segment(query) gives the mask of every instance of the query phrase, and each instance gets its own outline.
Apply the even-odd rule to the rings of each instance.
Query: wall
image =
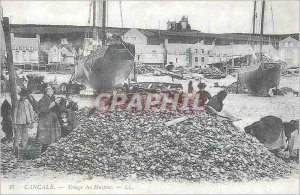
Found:
[[[159,65],[163,65],[164,61],[164,49],[162,45],[135,45],[136,52],[135,57],[135,62],[137,62],[145,64],[151,64],[155,65],[155,64]]]
[[[61,54],[58,48],[58,47],[55,46],[51,48],[48,52],[48,63],[61,63]]]
[[[13,61],[14,63],[25,64],[39,63],[39,55],[38,51],[21,50],[12,50],[13,56]]]
[[[39,47],[40,47],[39,43],[39,39],[38,35],[36,38],[29,38],[15,37],[13,33],[11,33],[11,41],[12,47],[13,59],[14,63],[25,64],[25,63],[28,64],[39,63]]]
[[[288,64],[287,68],[300,66],[299,65],[299,41],[291,37],[289,37],[279,42],[280,58],[280,59]]]

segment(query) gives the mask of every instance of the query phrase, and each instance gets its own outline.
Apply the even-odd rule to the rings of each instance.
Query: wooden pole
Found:
[[[106,40],[106,1],[103,1],[103,10],[102,25],[102,45],[103,47],[107,44],[105,42]]]
[[[236,88],[236,94],[238,94],[239,90],[238,91],[239,87],[238,89],[239,85],[238,86],[239,82],[239,77],[237,77]]]
[[[134,81],[137,82],[137,78],[136,71],[137,71],[136,62],[134,62]]]
[[[255,32],[256,18],[256,1],[254,1],[254,7],[253,20],[253,31],[252,34],[253,32],[253,36],[255,36]]]
[[[264,38],[263,40],[264,26],[264,19],[265,5],[265,1],[262,1],[262,9],[261,22],[260,37],[260,45],[259,56],[260,56],[259,60],[261,63],[262,59],[262,48],[263,42]]]
[[[9,19],[8,17],[4,17],[3,20],[3,28],[5,36],[5,40],[7,56],[7,66],[9,74],[9,78],[10,92],[12,108],[14,111],[15,105],[18,99],[17,94],[17,88],[15,71],[13,62],[13,58],[11,42],[10,30]],[[13,125],[14,124],[14,117],[13,119]],[[12,127],[15,128],[15,125]]]

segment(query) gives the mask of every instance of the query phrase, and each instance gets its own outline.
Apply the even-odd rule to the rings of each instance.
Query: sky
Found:
[[[167,21],[179,21],[183,15],[187,15],[192,29],[208,33],[252,33],[253,1],[122,1],[122,11],[124,27],[131,28],[143,28],[160,29],[165,30],[167,27]],[[64,25],[76,25],[83,26],[88,25],[89,6],[90,2],[86,1],[20,1],[0,0],[2,6],[4,11],[4,16],[10,17],[11,23],[18,24],[41,24]],[[280,34],[299,33],[299,1],[266,1],[265,24],[265,34]],[[121,27],[120,5],[119,1],[108,1],[108,26],[113,27]],[[258,18],[260,18],[260,12],[261,2],[257,1],[258,11]]]

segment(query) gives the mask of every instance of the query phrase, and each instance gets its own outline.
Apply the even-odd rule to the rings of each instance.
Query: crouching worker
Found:
[[[281,119],[277,117],[273,116],[267,116],[262,118],[258,121],[253,123],[245,128],[245,132],[255,137],[263,144],[267,147],[269,151],[273,152],[275,154],[279,153],[278,152],[286,147],[286,137],[284,127],[284,125]]]
[[[15,130],[14,141],[14,145],[15,153],[16,157],[21,158],[23,158],[23,152],[25,152],[27,147],[28,135],[28,127],[32,128],[32,124],[34,123],[34,114],[32,106],[26,98],[28,94],[25,90],[23,90],[19,93],[20,97],[16,104],[14,111],[14,118],[16,126]],[[20,141],[22,150],[19,151],[20,145]],[[22,151],[21,155],[20,156],[19,152]]]
[[[232,121],[236,121],[239,120],[227,111],[223,110],[223,102],[227,96],[227,92],[223,90],[223,91],[218,92],[217,95],[213,96],[209,101],[205,107],[205,108],[208,113],[215,114],[223,118],[224,118],[228,119]]]
[[[297,163],[299,163],[299,155],[300,143],[299,126],[299,120],[293,120],[288,123],[284,123],[284,128],[288,143],[287,150],[289,151],[290,159],[296,160]]]

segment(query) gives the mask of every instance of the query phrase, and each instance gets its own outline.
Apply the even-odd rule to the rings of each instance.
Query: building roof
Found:
[[[16,47],[20,47],[21,46],[23,51],[23,47],[27,47],[29,50],[31,46],[35,50],[39,50],[39,43],[38,39],[34,38],[27,38],[13,37],[11,42],[12,44],[12,48],[15,49]]]
[[[71,46],[72,45],[66,44],[61,44],[57,47],[61,49],[62,48],[66,48],[69,52],[73,52],[73,50]]]
[[[60,47],[61,54],[66,56],[69,57],[75,57],[76,55],[73,51],[69,51],[66,47],[62,47],[61,49]]]
[[[294,38],[290,36],[289,36],[286,38],[281,40],[280,42],[300,42]]]
[[[158,36],[158,32],[149,30],[141,29],[137,29],[147,37],[157,37]]]

